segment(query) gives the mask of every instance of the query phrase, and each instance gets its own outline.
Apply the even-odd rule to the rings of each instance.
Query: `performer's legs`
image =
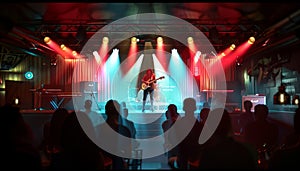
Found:
[[[143,104],[142,108],[142,112],[146,111],[145,110],[145,105],[146,101],[143,100],[143,102],[142,106]]]
[[[154,91],[152,88],[149,92],[150,93],[150,97],[151,109],[153,113],[154,110],[153,104],[154,98]]]
[[[144,112],[145,108],[146,101],[148,93],[148,89],[147,89],[146,90],[145,89],[143,93],[143,97],[142,101],[143,99],[142,108],[142,112]]]

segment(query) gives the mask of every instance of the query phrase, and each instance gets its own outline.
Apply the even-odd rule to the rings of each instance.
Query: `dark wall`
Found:
[[[5,97],[6,103],[14,104],[15,99],[17,98],[19,99],[19,103],[17,106],[21,108],[19,109],[32,109],[33,107],[33,92],[29,90],[33,88],[33,82],[29,81],[14,81],[6,80],[5,83]]]

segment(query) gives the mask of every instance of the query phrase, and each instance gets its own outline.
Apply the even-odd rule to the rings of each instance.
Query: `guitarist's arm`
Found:
[[[155,83],[157,82],[155,74],[153,72],[152,78],[151,76],[151,80],[155,80],[152,82]]]
[[[156,88],[156,82],[157,82],[155,74],[153,73],[151,77],[151,82],[150,86],[154,89]]]

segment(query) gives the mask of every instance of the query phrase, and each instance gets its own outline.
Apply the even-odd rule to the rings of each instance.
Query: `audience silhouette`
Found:
[[[298,108],[295,112],[294,117],[294,133],[288,136],[290,139],[287,140],[284,145],[283,147],[275,151],[272,155],[269,162],[268,169],[275,170],[275,169],[286,170],[295,169],[299,168],[300,158],[300,140],[299,136],[300,126],[300,111]]]
[[[268,108],[266,105],[262,104],[257,104],[254,109],[254,113],[255,121],[248,123],[245,128],[245,134],[246,142],[248,142],[255,146],[255,147],[259,149],[264,147],[271,148],[277,146],[279,132],[278,127],[277,125],[271,122],[267,119],[269,112]]]
[[[127,129],[128,127],[131,133],[131,137],[133,138],[136,138],[136,130],[134,122],[128,119],[128,108],[126,106],[126,102],[122,102],[121,104],[122,120],[121,120],[123,125],[127,127]]]
[[[171,149],[169,149],[172,145],[176,139],[172,139],[173,137],[166,133],[168,129],[170,129],[172,126],[176,121],[177,120],[181,118],[180,114],[177,111],[177,107],[175,104],[171,104],[167,106],[169,107],[165,113],[166,120],[162,122],[162,126],[161,124],[164,134],[164,140],[165,138],[164,147],[165,149],[169,151],[167,152],[168,158],[168,165],[173,169],[177,168],[177,166],[175,166],[176,161],[177,163],[178,150],[178,146],[176,146]]]
[[[1,155],[3,156],[1,160],[2,165],[0,166],[4,169],[11,170],[23,170],[40,171],[42,170],[41,159],[38,148],[36,148],[33,144],[35,137],[30,126],[24,119],[21,113],[19,108],[11,105],[7,104],[0,107],[0,113],[2,117],[0,121],[1,141],[1,148],[2,146]]]
[[[298,167],[300,148],[300,108],[295,111],[293,127],[294,131],[285,138],[279,149],[279,127],[268,119],[269,110],[267,105],[259,104],[254,107],[254,112],[250,111],[253,105],[248,99],[244,103],[245,110],[241,114],[239,120],[240,132],[246,140],[242,142],[237,141],[233,130],[232,115],[224,108],[209,108],[208,103],[200,110],[199,115],[195,116],[197,107],[195,98],[185,98],[182,107],[184,115],[180,115],[175,104],[169,104],[165,113],[166,119],[161,124],[165,139],[164,147],[167,151],[168,159],[168,164],[171,169],[260,169],[287,169]],[[65,170],[92,170],[97,171],[105,169],[136,169],[136,167],[128,167],[129,158],[118,155],[102,149],[93,140],[100,142],[115,136],[108,133],[108,129],[129,138],[136,139],[137,130],[133,121],[128,119],[128,109],[125,102],[120,103],[116,100],[110,99],[105,103],[105,112],[106,118],[102,120],[97,112],[92,111],[92,100],[85,100],[84,106],[85,110],[67,112],[66,108],[59,108],[55,110],[50,120],[44,124],[42,150],[49,157],[50,165],[46,169],[50,171]],[[3,117],[1,125],[1,132],[4,138],[1,142],[5,156],[4,162],[9,169],[45,170],[42,165],[42,160],[38,149],[33,146],[34,137],[31,128],[24,120],[18,108],[11,105],[5,105],[0,108],[0,112]],[[199,144],[199,138],[203,128],[209,126],[207,122],[211,115],[215,117],[221,112],[222,117],[213,134],[204,144]],[[109,142],[121,153],[131,153],[139,144],[134,145],[136,141],[124,142],[116,136],[114,140]],[[107,168],[105,162],[108,157],[111,162],[111,167]],[[188,133],[181,130],[189,130]]]
[[[131,138],[133,138],[132,141],[132,150],[137,150],[137,149],[139,146],[140,145],[138,141],[135,140],[136,136],[136,130],[134,122],[128,119],[128,113],[129,115],[128,109],[126,105],[126,102],[122,101],[120,105],[121,107],[121,114],[122,118],[121,120],[121,124],[128,128],[130,130]],[[127,165],[131,165],[132,167],[132,169],[137,169],[137,164],[141,162],[141,159],[127,159]]]
[[[121,110],[120,103],[116,100],[111,99],[106,102],[105,107],[105,114],[107,115],[106,122],[103,123],[98,126],[97,129],[99,133],[98,138],[100,142],[103,139],[109,139],[113,140],[113,142],[109,141],[108,143],[113,146],[113,148],[118,150],[118,152],[122,153],[131,154],[132,143],[131,141],[127,141],[125,142],[121,141],[119,135],[126,136],[124,137],[132,138],[131,135],[132,137],[130,130],[126,126],[122,125],[122,118],[120,108]],[[118,155],[113,154],[109,152],[105,152],[104,155],[105,155],[112,159],[112,169],[127,169],[127,164],[126,159],[128,158],[121,157]],[[111,130],[116,131],[114,132],[119,133],[115,136],[111,134],[109,135],[108,135]]]
[[[79,121],[78,117],[79,115],[81,120],[86,114],[81,111],[76,111],[78,112],[72,111],[66,118],[62,126],[61,139],[62,152],[61,153],[61,164],[58,170],[91,170],[98,171],[104,169],[104,160],[103,153],[102,149],[97,146],[90,138],[85,131]],[[88,125],[92,125],[92,123],[88,123],[89,119],[85,119],[83,122]]]
[[[187,135],[184,138],[178,145],[178,151],[179,149],[178,158],[178,165],[180,169],[188,169],[194,167],[198,165],[198,156],[200,148],[198,141],[201,131],[199,122],[195,116],[195,112],[197,109],[196,104],[196,100],[193,98],[185,98],[183,102],[183,110],[185,113],[178,122],[179,126],[176,127],[176,133],[179,133],[180,138],[182,133],[181,129],[186,129],[189,127],[191,128]]]
[[[257,166],[254,154],[248,147],[241,143],[237,141],[232,137],[233,133],[232,129],[231,120],[229,113],[225,109],[221,108],[216,108],[210,112],[210,115],[216,116],[222,114],[221,119],[213,135],[209,139],[202,147],[200,155],[200,163],[198,169],[253,169],[257,169]]]
[[[244,107],[245,111],[242,112],[239,118],[239,124],[238,124],[240,129],[239,133],[242,135],[244,135],[244,131],[245,127],[248,123],[253,122],[255,120],[253,112],[251,110],[253,106],[253,103],[249,100],[245,100],[244,103]]]
[[[271,154],[277,147],[278,146],[279,130],[278,126],[274,123],[270,122],[268,119],[269,110],[267,106],[268,105],[261,104],[257,104],[254,108],[254,113],[255,121],[248,123],[245,128],[245,142],[248,143],[254,147],[257,151],[258,159],[259,163],[259,167],[263,169],[267,168],[268,161]]]
[[[66,118],[69,114],[68,110],[64,108],[59,108],[54,111],[50,120],[50,121],[45,123],[44,126],[44,131],[42,149],[48,158],[50,162],[49,170],[56,170],[59,168],[57,168],[61,159],[61,149],[62,151],[61,142],[61,134],[62,126]]]
[[[200,125],[202,125],[202,127],[203,127],[206,121],[210,111],[210,108],[202,108],[200,111],[199,117],[198,122],[199,120]]]
[[[300,113],[299,115],[300,110],[299,108],[295,110],[295,113],[293,119],[293,132],[292,132],[285,137],[283,141],[283,147],[286,148],[296,145],[299,142],[300,138]]]
[[[85,108],[84,112],[88,115],[91,120],[94,127],[95,127],[103,122],[100,117],[98,113],[92,110],[92,104],[93,106],[92,100],[88,100],[90,99],[86,100],[85,101],[84,108]]]

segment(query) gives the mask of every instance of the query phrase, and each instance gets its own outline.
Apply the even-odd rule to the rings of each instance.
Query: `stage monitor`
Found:
[[[98,86],[97,82],[89,81],[84,81],[80,82],[80,90],[84,93],[98,93]]]
[[[242,99],[242,111],[245,112],[244,103],[244,101],[249,100],[253,103],[253,105],[251,109],[252,112],[254,112],[254,107],[258,104],[265,104],[266,106],[266,96],[258,95],[246,95],[248,96],[243,96]]]

